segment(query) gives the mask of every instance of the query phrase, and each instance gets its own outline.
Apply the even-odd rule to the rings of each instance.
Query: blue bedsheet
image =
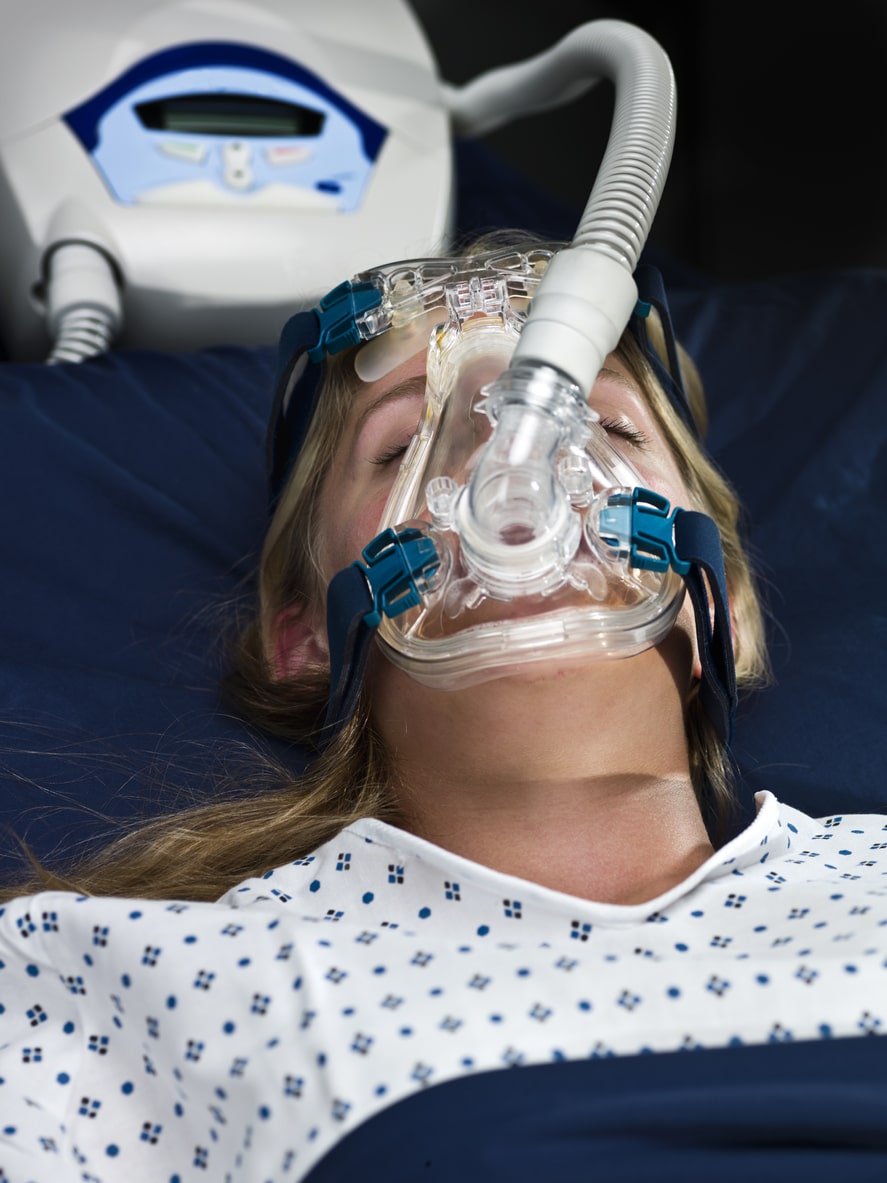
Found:
[[[776,1044],[560,1063],[478,1074],[424,1090],[387,1109],[352,1132],[309,1173],[306,1183],[334,1183],[361,1175],[372,1162],[374,1177],[386,1182],[537,1183],[542,1180],[599,1180],[615,1183],[784,1183],[788,1180],[810,1183],[881,1183],[887,1173],[887,1079],[883,1039],[856,1038],[812,1043]]]

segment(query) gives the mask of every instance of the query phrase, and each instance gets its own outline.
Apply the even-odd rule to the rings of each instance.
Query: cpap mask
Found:
[[[377,638],[388,659],[420,683],[447,690],[486,681],[530,663],[589,656],[629,656],[659,642],[671,629],[684,596],[684,582],[670,566],[643,560],[629,534],[632,492],[644,482],[613,443],[576,383],[549,384],[534,367],[508,368],[527,316],[527,308],[555,252],[541,248],[525,253],[509,250],[478,258],[417,261],[376,270],[355,278],[379,291],[380,305],[357,327],[370,338],[356,353],[355,370],[364,381],[376,381],[416,352],[419,341],[427,341],[427,387],[418,430],[402,462],[381,523],[382,531],[407,525],[434,548],[438,565],[423,577],[418,603],[395,616],[382,615]]]
[[[637,471],[612,442],[578,386],[556,367],[527,364],[519,356],[544,277],[563,252],[542,246],[525,252],[509,249],[484,256],[408,261],[362,273],[333,290],[316,309],[292,316],[281,337],[276,395],[268,436],[271,505],[278,503],[322,392],[322,360],[355,344],[355,371],[366,383],[382,378],[428,343],[426,391],[419,426],[401,463],[378,533],[355,562],[332,578],[326,601],[332,684],[323,741],[329,743],[354,710],[373,643],[416,681],[445,691],[506,675],[537,662],[629,657],[657,644],[669,633],[687,591],[693,604],[702,670],[701,699],[725,743],[730,741],[736,696],[726,585],[719,532],[708,515],[672,506],[660,493],[645,488]],[[692,433],[699,436],[685,392],[667,300],[659,272],[642,264],[635,273],[637,297],[628,325],[675,410]],[[666,365],[650,343],[646,321],[655,308],[666,340]]]
[[[672,627],[686,589],[693,603],[702,673],[700,698],[724,743],[730,742],[736,693],[723,558],[717,527],[707,515],[677,507],[643,484],[628,460],[613,447],[587,400],[598,374],[627,327],[633,333],[680,417],[694,431],[661,278],[638,263],[668,170],[674,134],[675,84],[666,55],[646,33],[620,22],[598,21],[581,27],[545,55],[481,78],[455,96],[450,108],[461,130],[487,130],[514,115],[514,96],[520,94],[524,111],[543,109],[598,75],[614,79],[616,98],[610,141],[573,241],[566,249],[505,250],[478,257],[417,260],[363,273],[329,293],[315,310],[292,317],[281,334],[276,398],[268,439],[272,501],[279,497],[311,418],[325,356],[356,345],[356,370],[364,381],[376,380],[422,348],[428,348],[427,390],[419,429],[405,455],[378,533],[357,561],[334,577],[328,590],[327,617],[331,662],[331,686],[324,740],[330,740],[355,709],[371,645],[377,641],[389,659],[419,682],[446,690],[505,675],[534,662],[631,656],[660,642]],[[664,366],[649,341],[645,320],[655,306],[663,326],[668,364]]]

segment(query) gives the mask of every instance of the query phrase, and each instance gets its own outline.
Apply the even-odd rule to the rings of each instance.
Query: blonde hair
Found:
[[[272,755],[252,753],[249,762],[237,761],[218,778],[222,787],[214,800],[144,824],[61,875],[34,864],[34,879],[6,894],[47,887],[70,888],[96,894],[138,895],[156,898],[215,899],[241,880],[309,853],[356,819],[371,816],[397,821],[397,806],[385,750],[373,729],[367,702],[362,700],[354,717],[326,749],[316,751],[329,689],[329,671],[314,666],[286,679],[277,675],[271,656],[280,615],[294,605],[320,603],[325,586],[314,544],[321,535],[320,491],[335,454],[358,386],[349,352],[329,361],[320,398],[300,454],[268,529],[260,559],[258,603],[234,642],[225,688],[241,714],[262,731],[317,754],[305,773],[295,774]],[[649,400],[696,507],[712,516],[721,532],[730,594],[737,683],[742,691],[766,681],[767,667],[762,613],[754,578],[740,535],[740,505],[733,490],[676,412],[635,339],[626,331],[616,352]],[[704,813],[725,824],[733,797],[731,760],[696,696],[688,708],[687,736],[693,782]],[[704,429],[707,419],[704,394],[697,370],[683,349],[679,354],[693,413]],[[664,361],[665,353],[660,327],[652,323],[650,337]],[[475,249],[490,249],[488,240]]]

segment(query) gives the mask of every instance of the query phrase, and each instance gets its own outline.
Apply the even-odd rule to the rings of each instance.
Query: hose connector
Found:
[[[52,345],[46,364],[78,363],[107,351],[121,327],[123,318],[120,291],[114,268],[104,252],[85,241],[62,242],[53,248],[46,259],[46,317]]]
[[[456,523],[465,565],[481,586],[502,600],[534,593],[549,593],[562,586],[581,539],[581,525],[566,490],[557,478],[556,455],[565,444],[587,439],[588,410],[576,385],[552,367],[512,366],[485,391],[486,398],[481,405],[493,424],[493,434],[456,505]]]
[[[637,303],[637,286],[629,271],[609,256],[590,246],[573,246],[562,251],[553,258],[534,297],[530,314],[524,326],[511,365],[515,366],[532,362],[555,367],[570,376],[585,397],[589,394],[607,355],[615,349]]]

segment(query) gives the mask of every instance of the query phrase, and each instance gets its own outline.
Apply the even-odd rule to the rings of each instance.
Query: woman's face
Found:
[[[377,533],[401,459],[418,426],[425,390],[425,352],[421,351],[380,380],[361,386],[355,399],[335,459],[323,486],[320,507],[321,522],[327,523],[321,551],[323,571],[326,580],[359,557],[362,549]],[[662,430],[642,394],[619,358],[609,355],[588,399],[613,445],[635,468],[644,485],[666,497],[675,506],[690,506],[690,496]]]

